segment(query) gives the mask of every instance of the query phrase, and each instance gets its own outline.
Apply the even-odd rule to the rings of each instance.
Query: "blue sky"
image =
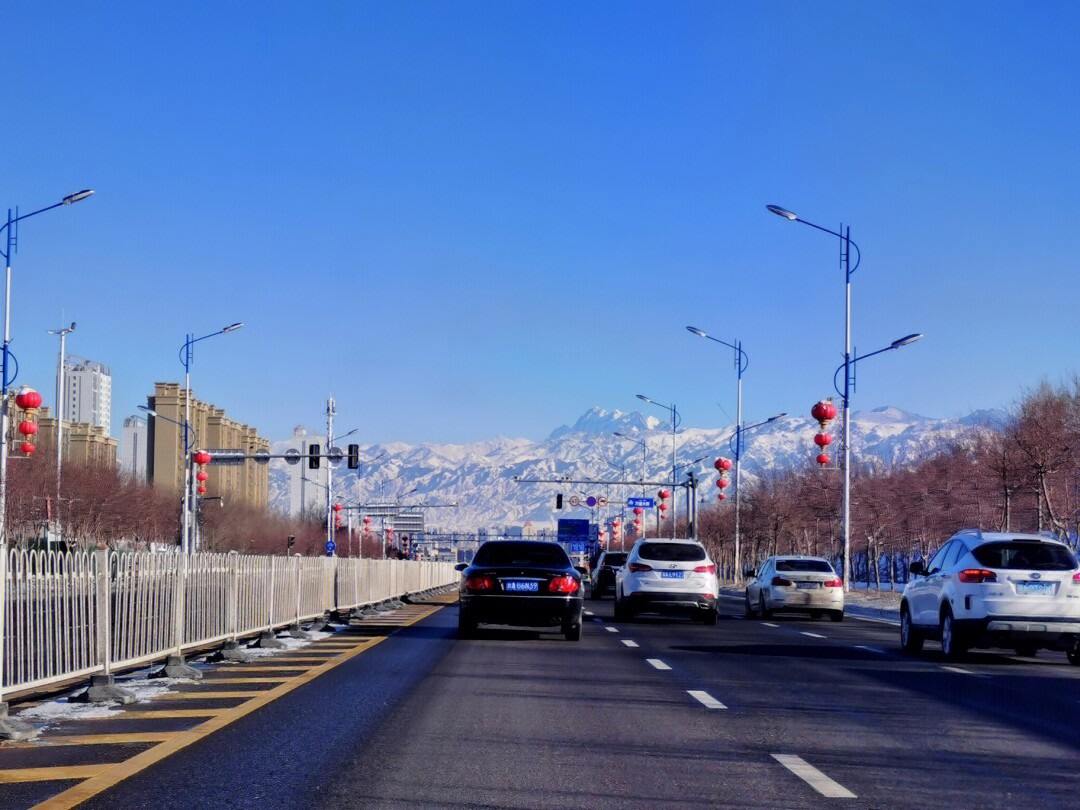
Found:
[[[1076,372],[1080,190],[1080,9],[1071,3],[440,3],[439,2],[23,4],[7,9],[0,205],[32,210],[84,186],[98,190],[94,199],[23,223],[14,266],[11,327],[22,376],[52,402],[56,343],[45,331],[77,320],[69,350],[112,367],[115,431],[159,381],[182,378],[176,352],[189,331],[200,335],[241,319],[246,329],[199,344],[193,368],[194,392],[277,440],[299,423],[318,426],[328,393],[337,398],[340,429],[359,428],[364,441],[463,441],[499,435],[541,437],[591,407],[636,409],[635,392],[678,404],[688,426],[725,425],[734,414],[735,381],[730,354],[685,332],[687,323],[743,344],[751,360],[744,383],[747,419],[804,410],[827,393],[842,350],[842,284],[836,240],[765,213],[775,202],[829,228],[848,223],[864,254],[854,285],[854,341],[861,354],[917,330],[925,340],[860,366],[856,408],[890,405],[936,417],[1011,404],[1025,388]]]

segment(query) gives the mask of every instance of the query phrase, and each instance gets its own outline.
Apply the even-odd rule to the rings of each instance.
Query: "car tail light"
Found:
[[[823,583],[823,587],[842,587],[843,583],[838,577],[833,579],[827,580]]]
[[[652,567],[648,565],[640,563],[631,563],[627,568],[628,571],[632,573],[644,572],[653,571]]]
[[[553,578],[548,585],[548,591],[552,593],[567,594],[572,594],[577,592],[580,587],[580,583],[575,577],[568,575],[563,575]]]
[[[958,572],[957,576],[960,581],[964,583],[976,583],[997,582],[997,575],[992,571],[984,569],[965,569]]]
[[[716,565],[710,564],[708,565],[703,565],[695,567],[694,572],[697,573],[711,574],[715,574],[716,570]]]
[[[1072,581],[1074,585],[1080,585],[1080,572],[1078,572],[1074,574],[1072,578]]]
[[[788,587],[794,585],[793,581],[777,576],[772,579],[771,585],[777,587]]]
[[[466,579],[465,584],[466,589],[472,591],[484,591],[495,590],[497,586],[497,582],[494,576],[490,575],[479,575],[470,577]]]

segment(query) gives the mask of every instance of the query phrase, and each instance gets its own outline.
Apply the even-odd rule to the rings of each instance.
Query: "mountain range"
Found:
[[[555,494],[563,493],[568,508],[570,497],[604,496],[615,509],[629,496],[642,495],[642,486],[617,483],[642,480],[642,440],[645,444],[644,475],[649,482],[671,481],[672,437],[670,426],[652,416],[593,407],[571,425],[562,425],[541,441],[500,437],[467,444],[362,444],[361,457],[376,460],[357,471],[339,465],[333,469],[335,499],[348,504],[458,504],[426,509],[426,526],[450,531],[501,530],[507,527],[553,527],[557,517],[588,517],[587,508],[555,510]],[[1001,428],[1008,416],[1001,411],[978,411],[958,420],[928,418],[892,407],[852,413],[852,446],[856,461],[883,469],[911,465],[955,443],[971,444],[979,434]],[[812,441],[819,425],[808,417],[784,416],[744,434],[743,477],[750,480],[768,468],[792,469],[811,465],[819,450]],[[734,457],[730,444],[734,425],[724,427],[679,429],[675,438],[679,482],[692,467],[700,479],[699,497],[714,503],[716,473],[712,463],[717,456]],[[284,460],[273,460],[270,472],[270,505],[284,512],[289,509],[290,481]],[[827,451],[839,455],[839,420],[829,425],[835,441]],[[298,446],[296,439],[274,443],[274,453]],[[526,483],[553,478],[561,483]],[[603,483],[563,483],[565,479]],[[645,488],[648,495],[655,495],[656,485]],[[616,432],[632,437],[638,441],[615,437]],[[676,509],[683,513],[681,497]]]

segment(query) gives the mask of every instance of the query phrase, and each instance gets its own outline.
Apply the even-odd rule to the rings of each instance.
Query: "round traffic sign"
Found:
[[[344,454],[343,450],[339,447],[334,446],[330,448],[327,454],[330,462],[336,465],[340,464],[343,460]]]
[[[332,553],[336,548],[336,544],[333,540],[325,542],[326,551]]]
[[[575,495],[570,497],[569,502],[572,507],[576,507],[580,505],[581,502],[578,496]]]
[[[597,506],[598,501],[596,497],[592,496],[588,496],[586,499],[586,505],[591,508]]]
[[[284,454],[284,459],[288,464],[293,465],[297,464],[300,460],[301,456],[300,451],[294,448],[290,448]]]
[[[270,460],[270,455],[268,450],[259,450],[254,453],[254,459],[257,464],[268,464]],[[291,462],[295,464],[295,461]],[[297,458],[298,459],[298,453]]]
[[[601,507],[606,507],[608,504],[608,500],[605,496],[600,496],[597,500],[598,505]]]

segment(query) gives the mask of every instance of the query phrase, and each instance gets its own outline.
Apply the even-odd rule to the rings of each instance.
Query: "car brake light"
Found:
[[[628,571],[632,573],[644,572],[653,571],[652,567],[648,565],[640,563],[631,563],[627,568]]]
[[[786,587],[794,585],[793,581],[777,576],[772,579],[771,584],[772,586],[781,587]]]
[[[1074,574],[1072,578],[1072,581],[1074,585],[1080,585],[1080,572],[1078,572]]]
[[[997,582],[996,574],[992,571],[984,569],[965,569],[958,572],[957,576],[960,581],[964,583],[976,583]]]
[[[715,574],[716,570],[715,565],[710,564],[706,565],[697,566],[694,570],[695,573]]]
[[[841,579],[835,578],[834,579],[826,580],[823,584],[824,587],[842,587],[843,584]]]
[[[568,594],[576,593],[580,587],[580,583],[575,577],[568,575],[564,575],[553,578],[548,585],[548,591],[553,593]]]
[[[466,579],[465,586],[467,590],[476,591],[495,590],[497,583],[495,577],[490,575],[479,575],[470,577]]]

